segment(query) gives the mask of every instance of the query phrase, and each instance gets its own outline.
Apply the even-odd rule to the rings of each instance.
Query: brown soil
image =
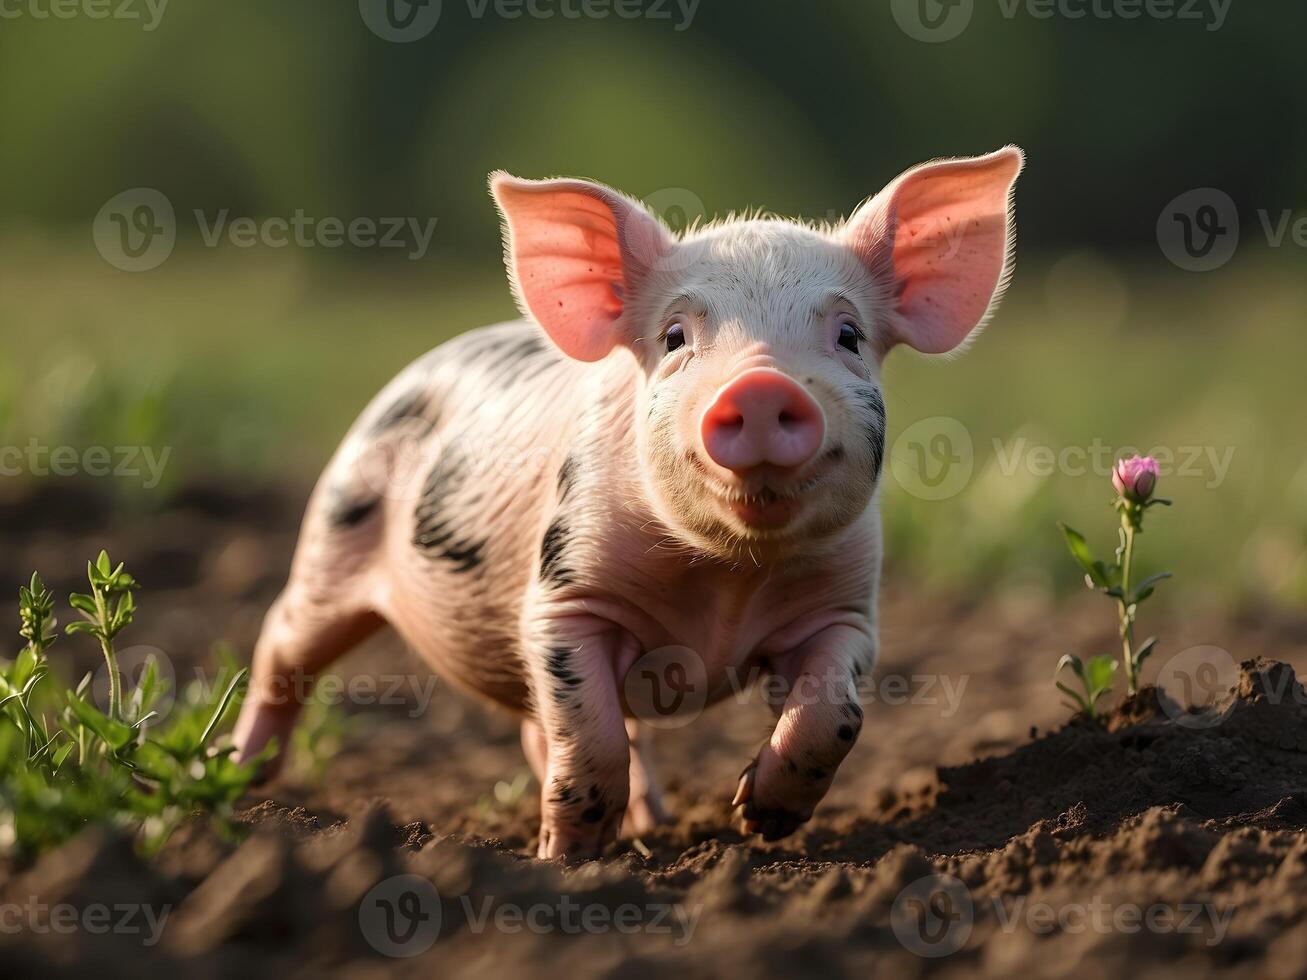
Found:
[[[0,958],[5,976],[120,975],[177,967],[197,976],[344,975],[809,975],[1173,976],[1302,976],[1307,969],[1307,699],[1292,670],[1307,668],[1307,619],[1263,611],[1223,620],[1196,612],[1149,624],[1164,640],[1149,669],[1168,683],[1199,674],[1190,648],[1212,644],[1230,655],[1201,654],[1204,683],[1229,693],[1205,713],[1187,709],[1150,687],[1097,723],[1068,720],[1049,677],[1061,652],[1113,650],[1110,613],[1091,595],[1056,606],[1036,589],[960,600],[893,585],[883,601],[883,658],[861,739],[816,818],[793,837],[770,845],[739,834],[728,806],[738,774],[768,730],[770,715],[759,694],[717,707],[689,727],[659,734],[657,754],[677,816],[674,825],[614,846],[603,860],[569,867],[532,860],[537,788],[511,785],[525,770],[514,723],[439,686],[425,710],[413,698],[383,707],[354,706],[346,745],[317,779],[295,769],[240,811],[252,831],[242,843],[224,842],[203,826],[187,827],[151,862],[138,858],[124,838],[96,829],[27,867],[0,867],[0,911],[44,905],[170,908],[159,943],[147,947],[140,931],[13,927],[17,914],[0,915]],[[39,498],[0,503],[1,576],[14,587],[37,567],[61,595],[77,585],[84,559],[105,545],[146,585],[130,640],[164,650],[184,678],[219,636],[247,651],[288,563],[298,511],[295,495],[189,490],[163,515],[122,517],[76,489],[43,488]],[[393,639],[382,639],[346,659],[339,676],[427,676]],[[70,672],[94,665],[93,652],[61,641]]]

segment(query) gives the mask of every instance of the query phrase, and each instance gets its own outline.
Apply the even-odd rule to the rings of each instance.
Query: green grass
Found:
[[[144,851],[158,850],[181,823],[196,813],[209,814],[218,830],[234,835],[231,806],[252,783],[259,761],[237,764],[231,744],[219,748],[214,737],[239,706],[248,671],[230,666],[222,681],[206,689],[187,689],[170,708],[163,701],[169,693],[154,660],[146,664],[138,681],[123,690],[113,641],[134,619],[136,582],[101,551],[98,561],[88,564],[89,593],[69,596],[69,605],[80,614],[62,632],[93,637],[102,646],[110,695],[103,710],[94,700],[90,673],[72,690],[52,673],[46,653],[57,640],[55,599],[35,574],[20,592],[21,635],[28,643],[11,661],[0,660],[0,854],[29,857],[57,845],[95,822],[133,830]]]
[[[66,610],[35,573],[19,592],[19,633],[26,644],[10,659],[0,658],[0,857],[30,858],[58,845],[95,823],[131,832],[141,852],[154,854],[186,820],[203,819],[225,839],[239,838],[243,828],[233,820],[233,806],[252,784],[259,767],[277,747],[240,764],[227,731],[239,711],[247,689],[248,669],[239,666],[229,650],[216,648],[216,670],[171,692],[152,653],[133,680],[120,671],[115,640],[135,620],[137,582],[103,552],[87,566],[89,593],[68,595],[66,606],[75,613],[61,632],[57,627]],[[301,779],[319,780],[329,758],[340,748],[352,724],[336,707],[313,698],[288,748],[294,770]],[[70,688],[51,666],[47,653],[62,635],[87,637],[100,645],[104,668]]]
[[[1178,273],[1150,254],[1113,260],[1089,253],[1023,264],[1003,309],[965,356],[947,361],[896,352],[885,367],[892,447],[884,497],[889,557],[897,572],[950,588],[1075,588],[1079,575],[1063,551],[1056,520],[1082,526],[1099,552],[1114,545],[1110,530],[1096,538],[1092,521],[1112,492],[1104,472],[1031,471],[1031,447],[1093,447],[1234,452],[1222,482],[1204,457],[1194,475],[1163,475],[1159,491],[1177,504],[1154,520],[1140,543],[1141,572],[1170,567],[1177,576],[1163,599],[1223,603],[1257,595],[1295,604],[1307,600],[1307,438],[1300,366],[1307,362],[1307,288],[1286,257],[1241,255],[1227,270],[1206,276]],[[312,262],[290,250],[214,251],[183,245],[161,269],[131,276],[109,267],[84,243],[10,240],[0,250],[0,340],[8,354],[0,368],[0,445],[25,445],[34,435],[48,445],[130,444],[173,447],[164,490],[187,474],[218,471],[240,481],[275,476],[311,480],[361,406],[409,359],[460,331],[515,314],[495,255],[475,255],[465,264]],[[917,463],[910,426],[938,415],[958,420],[974,446],[971,478],[946,500],[921,500],[894,478]],[[124,479],[113,484],[131,505],[151,506],[163,498]]]

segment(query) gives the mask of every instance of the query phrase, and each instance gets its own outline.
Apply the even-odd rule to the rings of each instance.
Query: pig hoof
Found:
[[[732,809],[747,803],[752,799],[754,783],[756,778],[757,763],[756,761],[749,764],[741,774],[734,797],[731,804]]]
[[[597,859],[601,856],[603,846],[597,841],[583,842],[575,838],[569,839],[557,834],[542,833],[540,842],[537,849],[537,858],[541,860],[551,860],[560,859],[567,863],[580,862]]]
[[[806,823],[810,816],[779,808],[765,809],[756,806],[751,802],[744,805],[742,813],[742,826],[746,834],[758,833],[767,842],[780,840],[793,834],[802,824]]]
[[[765,841],[775,841],[789,836],[811,817],[811,812],[805,814],[777,805],[767,806],[760,803],[755,794],[758,764],[756,759],[742,772],[731,807],[741,807],[741,823],[743,834],[759,833]]]
[[[624,816],[624,811],[619,811],[600,823],[571,827],[556,827],[542,826],[536,856],[542,860],[562,859],[567,862],[578,862],[599,858],[607,845],[615,841]]]

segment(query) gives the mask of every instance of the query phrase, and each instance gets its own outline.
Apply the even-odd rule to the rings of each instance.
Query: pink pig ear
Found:
[[[561,179],[538,181],[523,180],[501,171],[490,175],[491,191],[504,219],[506,264],[521,306],[539,323],[563,352],[581,361],[600,361],[619,343],[632,343],[636,334],[621,322],[627,301],[659,259],[673,246],[667,228],[641,205],[602,185],[580,180]]]
[[[945,160],[923,164],[902,174],[852,216],[843,230],[843,240],[879,280],[890,284],[897,309],[887,346],[902,342],[924,353],[941,353],[954,349],[988,319],[1000,300],[1012,271],[1015,234],[1012,200],[1014,184],[1024,165],[1024,153],[1013,145],[986,156]]]

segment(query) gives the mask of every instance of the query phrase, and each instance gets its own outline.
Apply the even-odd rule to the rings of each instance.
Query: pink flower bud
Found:
[[[1135,503],[1144,503],[1152,496],[1158,477],[1158,464],[1154,458],[1135,456],[1129,459],[1119,460],[1114,467],[1112,479],[1115,488],[1121,496]]]

